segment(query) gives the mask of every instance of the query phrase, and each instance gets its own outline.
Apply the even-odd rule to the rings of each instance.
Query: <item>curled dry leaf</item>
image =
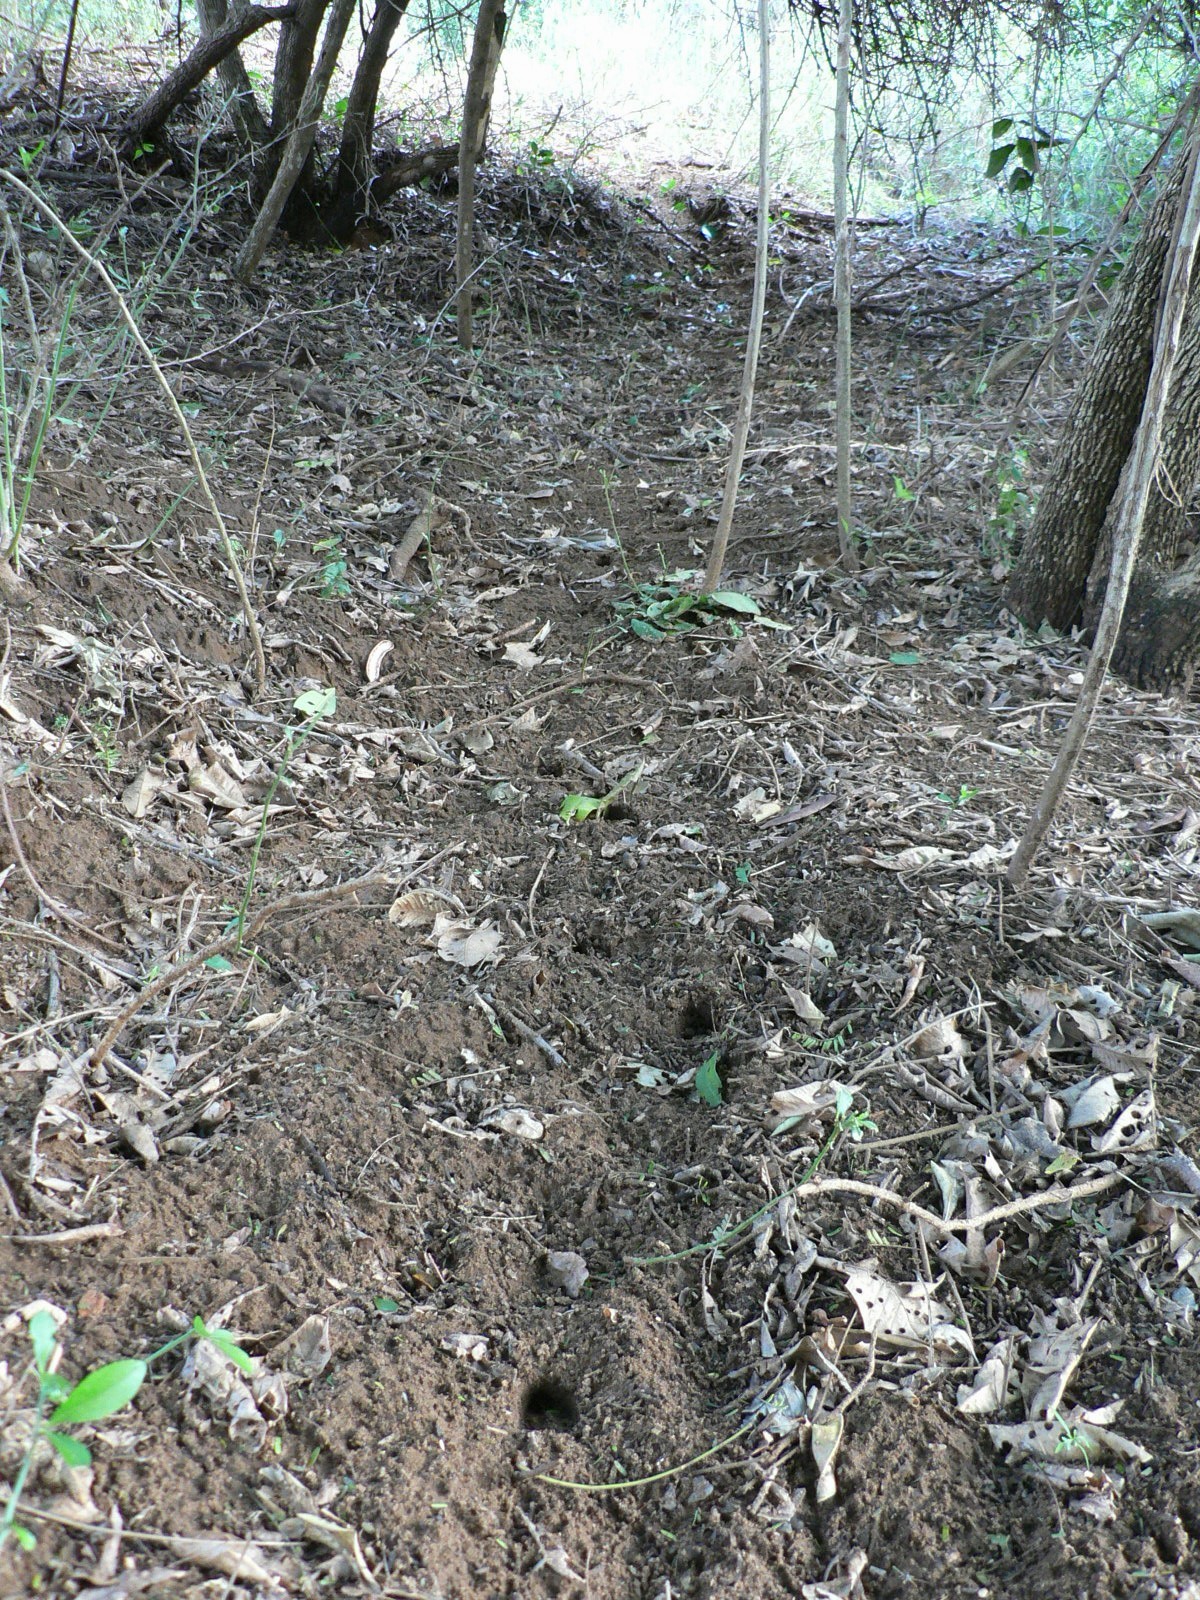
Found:
[[[404,927],[418,926],[427,923],[432,925],[448,906],[457,911],[462,911],[462,906],[458,901],[438,890],[429,888],[419,888],[408,891],[397,898],[390,907],[387,914],[387,921]]]
[[[875,854],[871,864],[901,873],[918,871],[953,859],[953,852],[946,848],[929,845],[911,846],[895,855]]]
[[[1074,1129],[1106,1122],[1116,1114],[1120,1106],[1120,1097],[1114,1078],[1110,1075],[1092,1080],[1082,1085],[1068,1087],[1062,1093],[1062,1098],[1069,1108],[1067,1128]]]
[[[253,1393],[227,1355],[208,1338],[199,1338],[190,1347],[183,1369],[183,1378],[189,1390],[203,1392],[215,1414],[226,1417],[231,1441],[244,1444],[252,1451],[260,1450],[266,1442],[268,1424],[260,1412]]]
[[[1010,1462],[1026,1459],[1057,1462],[1092,1464],[1104,1460],[1126,1461],[1146,1465],[1153,1460],[1151,1453],[1092,1418],[1099,1414],[1085,1412],[1080,1408],[1072,1408],[1069,1412],[1050,1419],[1033,1420],[1017,1424],[989,1424],[987,1430],[996,1448],[1008,1446]]]
[[[802,1020],[813,1025],[823,1025],[826,1019],[825,1014],[814,1002],[808,992],[790,986],[781,980],[781,986],[795,1014]]]
[[[924,1059],[938,1058],[947,1055],[961,1059],[966,1054],[966,1046],[954,1020],[946,1016],[933,1020],[921,1029],[911,1041],[911,1047],[915,1055]]]
[[[121,803],[129,815],[135,819],[140,819],[146,815],[158,794],[167,786],[167,780],[161,773],[152,773],[149,768],[143,767],[136,777],[126,786],[121,795]]]
[[[503,660],[505,664],[513,666],[522,672],[528,672],[543,664],[543,660],[530,645],[517,641],[509,641],[504,647]]]
[[[1100,1154],[1112,1154],[1152,1149],[1157,1142],[1158,1133],[1157,1112],[1153,1089],[1148,1087],[1125,1108],[1105,1133],[1092,1139],[1093,1149]]]
[[[545,1130],[544,1123],[532,1113],[524,1108],[516,1107],[501,1107],[487,1112],[479,1118],[479,1129],[494,1130],[531,1141],[542,1140]]]
[[[203,766],[196,765],[188,771],[188,789],[221,809],[233,811],[245,809],[249,803],[248,798],[240,783],[236,780],[215,761]]]
[[[489,1342],[485,1336],[471,1333],[455,1333],[443,1337],[441,1344],[443,1348],[460,1359],[468,1359],[480,1363],[486,1360],[489,1354]]]
[[[283,1537],[299,1537],[348,1557],[363,1582],[373,1591],[378,1591],[380,1587],[368,1565],[361,1547],[358,1532],[347,1524],[327,1515],[318,1515],[308,1512],[299,1512],[284,1521],[280,1528]]]
[[[943,1351],[961,1349],[971,1353],[970,1335],[953,1324],[953,1313],[947,1305],[934,1298],[931,1286],[920,1281],[896,1285],[873,1271],[861,1267],[849,1270],[846,1277],[846,1288],[852,1297],[865,1330],[876,1338],[880,1345],[896,1348],[924,1348],[931,1345]]]
[[[382,671],[382,664],[388,655],[395,647],[391,640],[383,639],[376,642],[368,654],[364,667],[364,679],[366,683],[371,684],[378,682]]]
[[[957,1389],[956,1409],[964,1415],[979,1416],[992,1413],[1015,1401],[1020,1396],[1015,1370],[1016,1335],[1009,1335],[989,1349],[974,1376]]]
[[[313,1313],[271,1351],[272,1361],[278,1366],[281,1362],[287,1371],[302,1381],[312,1382],[325,1370],[332,1356],[329,1317]]]
[[[491,921],[477,928],[468,922],[451,920],[439,915],[432,930],[438,954],[442,960],[468,969],[483,965],[492,965],[499,962],[504,938],[499,930]]]
[[[837,1487],[833,1464],[842,1439],[844,1422],[843,1416],[839,1411],[828,1417],[812,1423],[810,1437],[810,1442],[814,1464],[818,1470],[815,1496],[817,1503],[826,1503],[836,1497]]]
[[[785,1123],[801,1124],[804,1132],[813,1132],[820,1123],[829,1121],[834,1112],[839,1095],[847,1091],[846,1086],[836,1080],[826,1079],[779,1091],[772,1095],[767,1123],[772,1133]]]
[[[166,1547],[178,1560],[220,1572],[232,1578],[262,1586],[273,1593],[281,1592],[282,1568],[270,1562],[255,1545],[244,1538],[229,1539],[219,1538],[201,1539],[171,1536],[165,1541]]]
[[[837,960],[836,946],[821,933],[816,923],[811,923],[772,949],[772,954],[780,959],[805,966],[827,965]]]

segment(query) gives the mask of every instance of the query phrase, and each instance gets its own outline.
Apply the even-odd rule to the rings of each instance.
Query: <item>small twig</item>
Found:
[[[46,891],[34,873],[23,850],[10,805],[7,780],[0,774],[0,800],[15,858],[23,873],[39,899],[55,916],[87,933],[91,938],[113,950],[121,950],[120,945],[94,932],[83,918]],[[94,959],[83,952],[77,952],[85,955],[86,959]]]
[[[1107,1191],[1125,1180],[1123,1173],[1115,1172],[1072,1186],[1059,1186],[1013,1201],[966,1219],[943,1219],[912,1201],[880,1186],[847,1179],[815,1179],[790,1191],[797,1203],[824,1194],[850,1194],[877,1201],[914,1218],[942,1234],[952,1234],[985,1229],[1016,1216],[1059,1204],[1068,1204]]]
[[[98,1239],[122,1237],[124,1231],[119,1224],[111,1222],[85,1225],[47,1234],[13,1234],[0,1236],[6,1242],[31,1245],[66,1245],[87,1242]]]
[[[158,977],[145,988],[119,1013],[89,1056],[93,1069],[101,1064],[127,1024],[147,1003],[168,990],[184,976],[215,957],[237,952],[243,943],[254,936],[272,918],[287,911],[311,909],[385,880],[384,871],[373,869],[362,876],[328,888],[286,896],[261,910],[248,922],[242,931],[213,942]]]
[[[666,1480],[687,1471],[718,1453],[749,1433],[756,1424],[757,1419],[753,1419],[733,1433],[706,1450],[684,1462],[651,1475],[635,1479],[598,1483],[593,1483],[562,1479],[541,1473],[526,1474],[539,1481],[555,1486],[583,1492],[610,1492],[643,1487]]]

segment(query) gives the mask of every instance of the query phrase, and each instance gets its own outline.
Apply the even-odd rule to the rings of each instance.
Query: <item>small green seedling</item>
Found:
[[[33,1426],[25,1452],[0,1517],[0,1549],[11,1536],[26,1552],[35,1548],[35,1535],[15,1518],[39,1441],[45,1440],[69,1467],[86,1467],[92,1460],[90,1449],[63,1428],[104,1420],[124,1409],[137,1396],[152,1363],[192,1338],[207,1338],[244,1372],[253,1372],[252,1361],[225,1330],[210,1327],[197,1315],[189,1329],[167,1342],[145,1359],[120,1359],[95,1368],[72,1386],[55,1371],[55,1364],[59,1343],[59,1326],[51,1311],[43,1309],[32,1313],[27,1324],[38,1384]]]
[[[591,796],[578,793],[568,793],[562,800],[559,810],[560,818],[567,822],[584,821],[592,817],[603,818],[622,793],[635,787],[642,775],[645,763],[641,763],[627,774],[604,796]]]
[[[330,687],[304,691],[292,703],[304,720],[299,729],[288,728],[283,756],[265,795],[258,831],[251,851],[246,884],[234,923],[239,951],[243,943],[247,913],[254,887],[258,862],[267,829],[271,804],[290,763],[318,723],[335,712],[337,703],[336,691]],[[212,960],[225,960],[222,956]]]
[[[736,617],[758,619],[762,615],[758,603],[749,596],[730,590],[704,594],[681,592],[672,582],[637,584],[632,599],[618,603],[617,609],[634,634],[641,638],[654,642],[723,620],[736,628]]]

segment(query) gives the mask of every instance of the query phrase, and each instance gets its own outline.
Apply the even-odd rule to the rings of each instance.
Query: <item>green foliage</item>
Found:
[[[72,1385],[56,1371],[59,1343],[59,1322],[49,1309],[38,1309],[29,1317],[27,1327],[38,1386],[33,1411],[33,1424],[21,1461],[0,1517],[0,1548],[11,1538],[28,1552],[37,1544],[33,1532],[17,1521],[18,1509],[39,1442],[46,1441],[69,1467],[87,1467],[93,1458],[86,1444],[61,1430],[106,1419],[125,1409],[135,1398],[146,1379],[151,1364],[191,1339],[207,1338],[246,1374],[253,1371],[253,1362],[225,1330],[210,1327],[197,1315],[188,1330],[174,1337],[145,1359],[120,1359],[98,1366]]]
[[[648,641],[657,642],[674,635],[685,634],[699,627],[725,622],[736,635],[742,630],[737,618],[756,619],[761,616],[760,606],[751,597],[729,590],[703,594],[682,591],[677,584],[693,576],[689,573],[668,575],[662,582],[636,584],[632,598],[615,603],[618,614],[634,634]]]
[[[719,1050],[710,1054],[696,1071],[695,1086],[698,1096],[705,1104],[714,1109],[723,1104],[723,1086],[718,1070]]]
[[[244,937],[247,912],[253,893],[258,863],[268,824],[271,804],[291,762],[320,721],[334,714],[337,704],[336,691],[331,688],[321,688],[302,692],[292,703],[304,720],[299,728],[289,728],[286,733],[283,756],[265,794],[259,825],[250,855],[246,882],[235,920],[237,946],[240,951]]]
[[[1029,463],[1028,451],[1023,446],[1015,446],[998,459],[993,472],[995,501],[983,540],[983,554],[989,558],[1006,562],[1010,560],[1016,543],[1031,521],[1034,508],[1033,501],[1026,482]]]
[[[1010,116],[994,121],[992,128],[993,146],[983,175],[988,179],[997,179],[1008,168],[1007,189],[1014,194],[1029,191],[1043,167],[1042,152],[1066,145],[1067,141],[1054,136],[1031,120],[1020,123]],[[1012,133],[1017,126],[1028,127],[1028,133]]]

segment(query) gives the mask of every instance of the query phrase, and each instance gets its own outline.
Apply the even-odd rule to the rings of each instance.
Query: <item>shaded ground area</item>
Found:
[[[775,229],[768,337],[729,579],[760,614],[681,606],[712,531],[741,356],[753,227],[737,205],[711,222],[565,174],[489,170],[483,214],[490,307],[475,360],[455,352],[445,311],[453,198],[416,192],[397,204],[392,242],[334,257],[275,254],[251,291],[226,276],[240,218],[206,215],[170,177],[150,183],[122,219],[131,263],[191,242],[139,313],[174,380],[242,555],[263,624],[270,681],[256,694],[234,594],[181,443],[98,291],[84,290],[72,323],[74,388],[39,475],[0,684],[7,819],[3,875],[3,1473],[12,1481],[30,1436],[27,1315],[38,1300],[61,1310],[64,1373],[154,1350],[198,1315],[233,1332],[258,1369],[244,1382],[205,1339],[160,1359],[132,1407],[85,1430],[94,1466],[67,1470],[40,1445],[21,1508],[37,1549],[0,1553],[3,1593],[178,1596],[286,1592],[441,1596],[1192,1595],[1200,1499],[1195,1453],[1195,964],[1187,931],[1151,915],[1191,904],[1198,831],[1193,708],[1112,687],[1083,770],[1028,895],[1005,901],[1001,874],[1068,716],[1081,662],[1069,643],[1024,637],[998,608],[997,587],[1030,483],[997,476],[997,442],[1037,434],[1012,413],[1026,367],[972,398],[987,360],[1037,325],[1009,243],[871,228],[860,267],[855,481],[872,563],[854,580],[833,565],[831,234],[800,207]],[[58,245],[25,229],[30,295],[44,313],[67,268]],[[99,169],[58,203],[98,224],[113,204]],[[329,685],[337,709],[303,731],[297,696]],[[242,903],[258,922],[248,949],[221,948]],[[890,1194],[960,1224],[951,1234],[921,1223]],[[795,1192],[814,1176],[873,1187]]]

